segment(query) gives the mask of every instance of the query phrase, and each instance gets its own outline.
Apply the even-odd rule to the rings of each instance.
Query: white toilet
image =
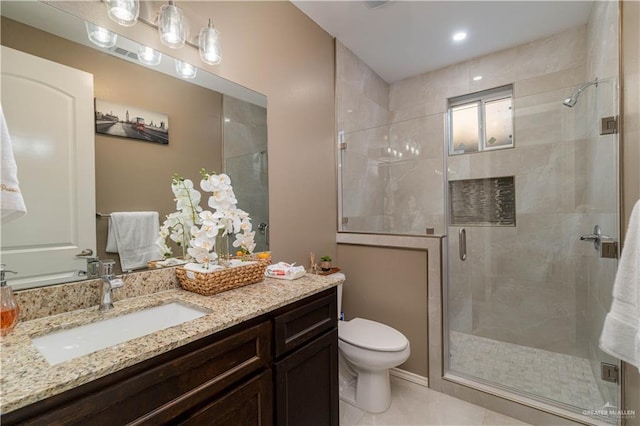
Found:
[[[398,366],[407,360],[410,354],[410,347],[408,339],[400,332],[386,325],[373,321],[360,318],[355,318],[349,321],[338,321],[339,373],[339,394],[341,399],[365,411],[373,413],[380,413],[386,411],[391,403],[389,369]],[[338,288],[338,312],[340,315],[342,300],[342,283]],[[334,275],[341,276],[344,280],[344,274],[338,273]]]

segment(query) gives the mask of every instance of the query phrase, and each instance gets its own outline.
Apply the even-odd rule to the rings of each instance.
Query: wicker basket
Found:
[[[183,289],[207,296],[226,291],[243,286],[263,281],[265,277],[264,274],[266,268],[269,264],[269,260],[259,260],[254,263],[221,270],[209,273],[192,272],[195,277],[194,279],[189,278],[185,269],[181,266],[176,267],[175,269],[178,280]]]

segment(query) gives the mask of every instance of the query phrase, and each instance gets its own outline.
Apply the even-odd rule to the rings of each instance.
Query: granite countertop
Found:
[[[204,296],[179,289],[172,289],[117,301],[113,310],[104,313],[98,311],[96,306],[19,323],[11,333],[0,340],[0,362],[1,367],[0,390],[0,409],[3,414],[9,412],[107,375],[258,316],[337,285],[342,280],[333,276],[321,276],[308,274],[299,279],[291,281],[267,278],[263,282],[238,288],[211,296]],[[50,365],[32,343],[31,339],[54,331],[94,322],[150,307],[166,304],[175,301],[207,310],[211,313],[191,321],[138,338],[55,365]]]

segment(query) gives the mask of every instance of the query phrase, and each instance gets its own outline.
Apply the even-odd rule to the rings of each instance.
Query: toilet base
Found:
[[[388,369],[380,371],[365,371],[361,370],[357,372],[350,368],[344,358],[340,355],[339,364],[341,364],[339,370],[339,395],[340,399],[362,410],[375,414],[384,412],[390,407],[391,403],[390,381]]]

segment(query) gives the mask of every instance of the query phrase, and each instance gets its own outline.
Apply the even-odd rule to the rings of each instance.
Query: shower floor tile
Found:
[[[453,331],[450,331],[450,367],[452,371],[510,388],[519,390],[532,395],[572,406],[576,411],[601,409],[610,401],[605,401],[600,393],[589,363],[587,359],[509,343]]]

